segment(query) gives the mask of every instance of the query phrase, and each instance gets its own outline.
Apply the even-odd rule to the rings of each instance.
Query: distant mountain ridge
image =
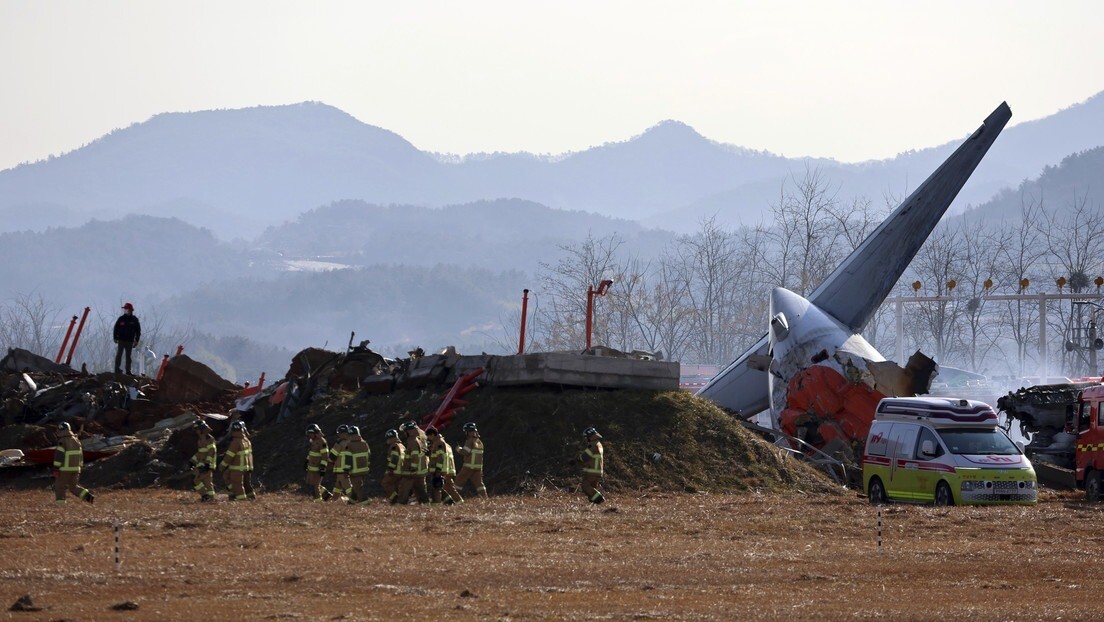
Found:
[[[790,158],[713,142],[681,122],[662,122],[631,139],[551,158],[523,154],[484,154],[448,159],[418,149],[397,134],[362,122],[331,106],[310,102],[296,105],[164,114],[111,133],[68,154],[0,172],[0,228],[7,230],[82,223],[91,217],[110,218],[132,213],[177,217],[210,228],[223,238],[253,238],[265,229],[317,206],[352,198],[379,205],[407,204],[431,207],[513,197],[567,210],[582,210],[686,232],[702,217],[717,214],[729,224],[758,221],[786,178],[809,166],[820,167],[844,194],[878,197],[887,192],[900,196],[920,183],[959,141],[903,154],[889,160],[846,165],[829,159]],[[982,203],[1003,187],[1013,187],[1069,154],[1104,145],[1104,94],[1045,118],[1011,127],[1000,137],[956,202],[958,208]],[[978,123],[990,111],[977,110]],[[960,128],[964,136],[976,126]]]

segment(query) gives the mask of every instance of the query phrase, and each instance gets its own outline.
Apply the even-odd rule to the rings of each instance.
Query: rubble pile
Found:
[[[495,385],[495,360],[512,357],[462,356],[450,347],[435,355],[416,349],[400,360],[383,357],[361,344],[341,353],[309,347],[295,355],[284,378],[265,387],[241,388],[228,382],[200,363],[180,354],[170,359],[160,382],[142,378],[29,368],[2,372],[5,402],[15,400],[0,430],[0,449],[52,450],[54,439],[47,425],[66,420],[78,431],[86,452],[111,451],[111,455],[88,462],[83,480],[92,487],[157,485],[192,488],[187,463],[196,448],[191,424],[198,415],[209,419],[222,454],[229,442],[228,423],[239,418],[247,424],[253,441],[254,482],[265,490],[297,488],[303,483],[307,424],[318,423],[330,438],[339,424],[358,424],[372,451],[372,473],[383,474],[385,431],[411,419],[425,424],[457,380],[486,366],[478,381],[481,387],[465,396],[466,406],[442,432],[454,446],[462,441],[459,423],[475,421],[488,448],[486,474],[492,493],[514,493],[569,486],[578,480],[579,468],[575,458],[582,448],[582,430],[596,425],[605,437],[609,488],[664,491],[831,490],[829,480],[753,435],[713,404],[677,391],[604,389],[576,390],[553,385],[521,386]],[[25,386],[24,373],[37,387],[32,391]],[[378,493],[378,477],[373,477],[369,488]]]
[[[189,427],[199,413],[226,413],[233,407],[241,388],[223,379],[205,366],[182,355],[170,359],[161,382],[138,376],[82,373],[24,350],[12,349],[0,362],[0,409],[3,425],[0,429],[0,450],[19,450],[23,455],[21,466],[52,464],[55,441],[53,430],[57,423],[67,422],[79,436],[88,462],[123,452],[131,446],[141,445],[150,453],[165,445],[174,431]],[[178,469],[183,463],[172,466]]]

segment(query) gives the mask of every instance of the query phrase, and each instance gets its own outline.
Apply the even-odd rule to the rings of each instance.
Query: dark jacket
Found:
[[[129,315],[124,313],[117,320],[114,327],[113,335],[113,339],[123,344],[130,343],[137,343],[141,335],[141,329],[139,319],[134,315]]]

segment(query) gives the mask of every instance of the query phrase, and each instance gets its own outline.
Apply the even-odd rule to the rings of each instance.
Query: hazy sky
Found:
[[[68,151],[107,132],[162,112],[320,101],[339,107],[365,122],[395,131],[423,149],[442,152],[517,151],[556,153],[629,137],[663,119],[679,119],[711,139],[789,155],[829,156],[850,161],[891,156],[899,151],[938,144],[967,133],[1003,99],[1014,108],[1013,123],[1045,116],[1104,90],[1104,2],[887,2],[596,2],[226,2],[69,2],[1,0],[0,15],[0,168]]]

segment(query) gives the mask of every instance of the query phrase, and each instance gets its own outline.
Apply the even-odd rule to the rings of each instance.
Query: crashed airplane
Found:
[[[769,408],[773,428],[805,441],[828,454],[851,460],[864,441],[880,397],[913,395],[927,392],[938,367],[918,351],[904,368],[884,358],[859,334],[904,272],[1012,115],[1009,106],[1003,102],[984,121],[982,125],[845,259],[807,299],[784,288],[775,288],[770,295],[769,333],[715,377],[697,393],[747,420]]]

